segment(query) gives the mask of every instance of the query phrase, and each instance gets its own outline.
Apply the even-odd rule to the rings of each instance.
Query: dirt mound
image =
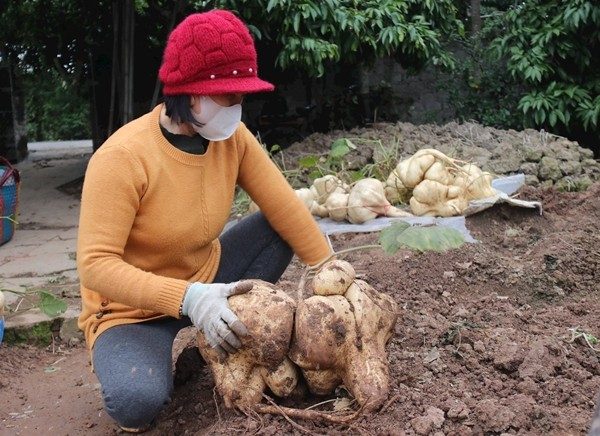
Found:
[[[322,157],[328,153],[335,140],[343,138],[350,139],[358,148],[348,155],[343,166],[349,170],[358,170],[368,165],[386,160],[397,161],[410,155],[421,148],[435,148],[450,156],[474,163],[481,168],[498,176],[520,173],[525,174],[527,185],[538,187],[553,187],[562,191],[586,190],[593,183],[600,181],[600,163],[594,159],[593,151],[582,147],[577,143],[549,133],[530,129],[525,131],[503,130],[482,126],[474,122],[461,124],[453,122],[443,125],[426,124],[420,125],[400,122],[396,123],[380,123],[367,128],[358,128],[348,131],[336,131],[326,134],[316,133],[284,150],[279,157],[280,164],[286,169],[295,168],[303,157],[314,155]]]

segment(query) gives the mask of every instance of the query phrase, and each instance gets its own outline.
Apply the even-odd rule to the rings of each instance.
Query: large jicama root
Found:
[[[335,221],[348,221],[354,224],[360,224],[379,216],[398,217],[409,217],[414,215],[393,206],[387,198],[383,183],[377,179],[371,178],[361,179],[350,187],[334,175],[328,175],[315,179],[310,188],[304,188],[294,191],[313,215],[323,218],[329,218]],[[251,202],[249,213],[259,209],[255,204]]]
[[[323,218],[329,217],[339,221],[340,214],[345,214],[344,201],[347,202],[347,195],[349,189],[347,185],[334,175],[328,175],[315,179],[309,189],[313,196],[313,201],[309,209],[313,215]],[[334,212],[330,213],[329,205]]]
[[[311,214],[324,218],[328,217],[335,221],[348,221],[355,224],[359,224],[379,216],[399,216],[404,217],[413,215],[392,206],[386,197],[382,182],[373,178],[368,178],[360,180],[350,187],[332,174],[315,179],[310,189],[313,195],[314,200],[310,208]]]
[[[411,157],[400,162],[396,167],[396,171],[400,179],[405,187],[411,189],[420,183],[423,179],[427,178],[434,180],[438,180],[443,177],[443,173],[447,166],[457,166],[461,161],[451,158],[439,151],[434,149],[421,149],[416,152]],[[426,176],[429,171],[428,177]]]
[[[398,315],[396,302],[388,296],[377,292],[362,280],[347,280],[352,276],[347,270],[347,265],[338,264],[341,273],[338,278],[332,272],[339,261],[335,260],[328,264],[327,279],[323,278],[322,283],[329,279],[331,288],[336,290],[328,295],[316,295],[298,303],[295,321],[295,328],[289,355],[290,359],[300,367],[310,390],[313,394],[322,395],[330,394],[342,383],[356,399],[365,412],[377,410],[388,397],[390,378],[385,346],[391,335]],[[339,295],[341,282],[346,289],[343,295]],[[319,287],[328,285],[321,283]]]
[[[400,179],[396,170],[393,170],[389,175],[384,184],[384,192],[387,199],[391,204],[397,204],[401,203],[405,204],[409,202],[412,194],[412,190],[406,187]]]
[[[458,172],[451,183],[464,191],[464,197],[468,201],[493,197],[497,194],[492,186],[493,176],[488,172],[484,172],[474,164],[466,164],[461,168],[462,172]]]
[[[451,216],[460,215],[468,203],[467,199],[463,196],[463,190],[456,186],[451,185],[449,186],[437,181],[425,179],[416,186],[413,191],[413,196],[410,200],[411,209],[415,215],[422,216]]]
[[[335,221],[344,221],[347,215],[349,194],[340,192],[332,192],[328,197],[324,205],[328,213],[328,217]]]
[[[490,173],[483,172],[475,165],[451,158],[436,149],[421,149],[409,158],[401,161],[390,175],[386,183],[386,197],[391,201],[407,197],[407,191],[413,190],[409,202],[413,213],[418,216],[450,216],[461,215],[471,200],[487,198],[497,195],[491,185],[493,177]]]
[[[223,398],[226,407],[244,409],[251,408],[261,402],[263,393],[267,386],[278,397],[287,397],[295,390],[298,380],[298,370],[287,356],[294,322],[295,301],[284,292],[265,282],[253,279],[254,287],[249,293],[232,296],[228,300],[231,308],[249,331],[249,337],[241,338],[242,348],[236,353],[227,355],[224,359],[208,344],[202,332],[198,332],[198,345],[201,355],[208,364],[214,377],[217,389]]]
[[[229,303],[232,309],[249,330],[249,336],[242,339],[242,348],[236,353],[223,357],[210,347],[202,333],[198,333],[198,346],[214,377],[217,389],[222,396],[226,407],[278,413],[276,409],[260,404],[268,387],[275,396],[285,397],[297,391],[300,370],[311,393],[319,395],[330,394],[342,383],[356,399],[362,413],[379,409],[389,394],[390,378],[385,347],[392,333],[397,317],[397,304],[389,296],[378,293],[362,280],[357,280],[355,271],[349,263],[341,260],[334,260],[325,264],[314,277],[313,284],[314,296],[299,302],[295,316],[296,303],[282,291],[265,282],[253,279],[254,287],[249,293],[229,297]],[[353,419],[356,414],[336,419],[329,415],[313,415],[300,411],[297,416],[341,422]],[[287,414],[295,410],[285,409]]]
[[[325,175],[325,176],[315,179],[311,185],[310,189],[313,193],[315,201],[319,204],[323,205],[331,194],[335,192],[342,193],[348,193],[348,186],[337,177],[333,175]]]
[[[398,217],[407,217],[413,215],[395,207],[387,200],[382,182],[373,178],[366,178],[358,181],[353,185],[348,198],[348,205],[347,220],[354,224],[360,224],[379,216]]]
[[[311,210],[311,208],[315,202],[314,193],[308,188],[302,188],[294,191],[298,197],[309,210]],[[257,204],[253,201],[251,201],[248,208],[247,213],[250,214],[259,211],[260,209]]]
[[[312,204],[315,200],[313,193],[309,188],[301,188],[301,189],[294,190],[296,194],[307,208],[310,210]]]
[[[314,295],[344,295],[351,283],[355,280],[356,276],[355,270],[349,262],[337,259],[336,260],[329,262],[322,266],[312,280],[312,287]]]

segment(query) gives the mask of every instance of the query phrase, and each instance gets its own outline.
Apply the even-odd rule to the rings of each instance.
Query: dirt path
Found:
[[[3,399],[0,408],[0,433],[4,435],[40,435],[44,434],[67,435],[104,435],[113,425],[110,419],[103,410],[100,395],[100,389],[94,376],[90,371],[88,364],[88,354],[83,346],[68,349],[42,350],[31,347],[11,347],[1,346],[0,351],[0,391]]]

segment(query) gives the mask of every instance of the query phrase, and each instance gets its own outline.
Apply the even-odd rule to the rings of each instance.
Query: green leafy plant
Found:
[[[324,156],[312,155],[303,157],[299,162],[299,167],[303,172],[307,172],[310,180],[315,180],[316,178],[331,174],[336,176],[347,183],[351,183],[368,177],[384,181],[398,162],[399,150],[398,144],[394,144],[388,148],[384,147],[381,140],[372,140],[361,138],[344,138],[336,139],[331,146],[331,151]],[[360,146],[360,142],[374,141],[379,145],[376,148],[378,155],[377,159],[373,159],[373,162],[367,163],[356,169],[350,169],[347,161],[350,153],[357,150]]]
[[[461,232],[455,229],[444,227],[420,227],[412,226],[404,221],[399,221],[381,231],[380,237],[379,241],[384,251],[388,254],[394,254],[401,248],[409,248],[421,252],[428,251],[443,252],[455,248],[461,247],[465,241],[464,237]]]
[[[440,65],[450,65],[454,60],[441,42],[447,34],[464,32],[462,22],[456,18],[456,5],[450,0],[427,1],[407,0],[388,1],[374,0],[306,0],[302,1],[280,0],[258,0],[251,2],[236,0],[204,0],[196,2],[199,8],[204,10],[214,7],[225,8],[236,11],[244,18],[257,38],[275,45],[278,52],[275,63],[283,70],[298,68],[312,77],[324,76],[328,66],[341,60],[355,65],[359,64],[370,65],[377,58],[394,55],[401,61],[414,67],[427,61]]]
[[[333,257],[355,251],[367,249],[382,249],[386,254],[393,255],[401,248],[411,249],[420,252],[431,251],[440,252],[444,252],[451,249],[459,248],[465,243],[465,239],[461,232],[455,229],[446,227],[426,226],[414,226],[404,221],[398,221],[394,222],[380,232],[380,236],[377,244],[364,245],[360,246],[352,247],[335,252],[329,257],[310,269],[318,270],[321,266]]]
[[[26,99],[27,127],[29,139],[34,141],[49,140],[61,140],[86,139],[91,137],[89,102],[85,97],[79,95],[73,84],[68,84],[54,70],[38,72],[35,76],[27,76]]]
[[[15,312],[29,309],[35,307],[39,308],[43,313],[52,318],[57,316],[63,313],[67,310],[67,306],[65,302],[58,298],[53,293],[43,290],[28,290],[20,291],[12,289],[0,288],[0,292],[12,293],[20,297],[14,308],[9,308],[9,310]],[[27,305],[22,309],[24,302]]]
[[[237,188],[234,201],[231,210],[230,215],[234,217],[240,217],[246,214],[248,210],[251,200],[250,196],[241,188]]]
[[[357,149],[357,147],[349,138],[339,138],[331,146],[331,151],[325,156],[320,156],[312,155],[303,157],[299,162],[299,167],[302,169],[309,170],[309,177],[313,180],[328,174],[338,174],[345,172],[344,157],[352,151]]]
[[[490,49],[495,56],[506,61],[508,70],[516,82],[521,82],[524,92],[517,105],[524,115],[526,127],[544,128],[557,133],[583,131],[600,132],[600,6],[597,2],[581,0],[559,1],[532,0],[518,3],[502,17],[503,32],[491,42]]]
[[[488,33],[497,32],[495,28],[487,28],[486,35],[478,35],[461,41],[460,46],[460,51],[464,52],[464,59],[451,73],[443,77],[437,87],[448,94],[447,102],[454,109],[455,117],[461,121],[476,120],[484,126],[491,126],[502,129],[523,130],[523,116],[518,107],[518,103],[523,94],[522,85],[511,76],[505,61],[492,58],[488,49],[486,39]],[[487,25],[493,27],[492,23]]]

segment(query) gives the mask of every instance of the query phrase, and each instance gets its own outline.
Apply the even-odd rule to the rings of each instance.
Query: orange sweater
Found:
[[[159,117],[162,104],[151,112],[133,121],[115,132],[93,155],[88,165],[83,189],[79,227],[77,262],[81,285],[82,307],[79,324],[91,349],[97,336],[110,327],[165,316],[179,317],[179,309],[188,282],[212,282],[219,265],[220,249],[218,238],[228,219],[237,184],[247,192],[258,205],[274,228],[306,264],[316,264],[330,254],[330,248],[312,216],[243,122],[232,137],[225,141],[212,142],[205,155],[193,155],[178,150],[165,139],[160,130]]]

